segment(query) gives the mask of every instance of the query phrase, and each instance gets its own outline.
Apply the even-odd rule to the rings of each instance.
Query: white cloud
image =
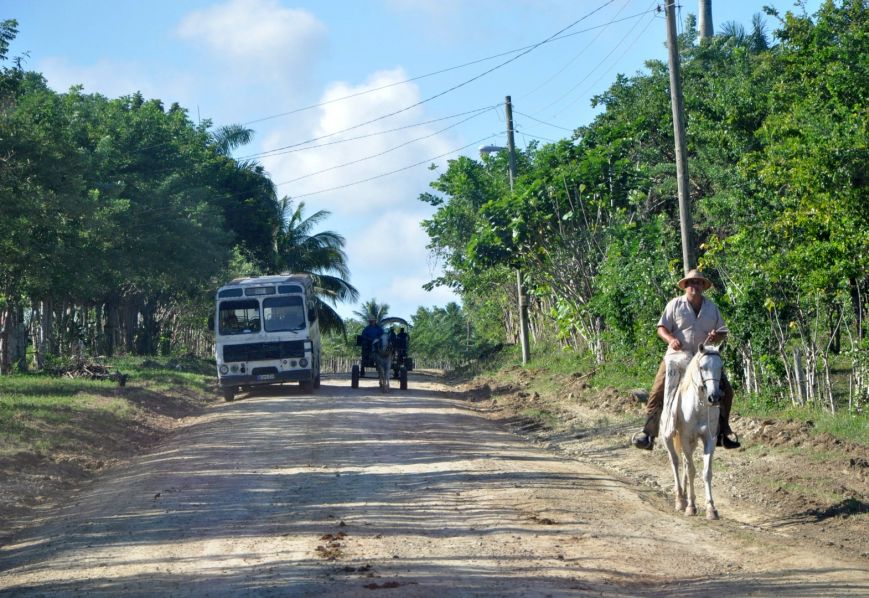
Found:
[[[394,315],[409,316],[421,305],[442,305],[450,301],[460,301],[450,290],[436,289],[431,292],[425,291],[422,286],[441,274],[426,248],[429,239],[419,223],[427,215],[420,212],[392,212],[370,222],[363,229],[350,232],[347,236],[347,250],[349,265],[353,274],[353,284],[359,288],[362,300],[373,298],[389,304]]]
[[[407,306],[414,306],[408,310],[406,306],[400,314],[394,307],[389,311],[402,317],[410,317],[419,306],[431,307],[436,306],[442,307],[451,302],[460,303],[460,299],[450,290],[442,287],[436,288],[429,292],[422,288],[424,284],[428,283],[429,279],[421,277],[403,276],[397,275],[390,279],[384,296],[391,301],[390,305]]]
[[[421,100],[416,84],[396,84],[408,78],[402,68],[372,74],[365,83],[356,86],[341,82],[331,84],[322,97],[317,122],[310,131],[286,130],[276,132],[263,141],[266,149],[287,146],[300,141],[317,138],[322,147],[298,151],[263,159],[263,163],[279,185],[279,193],[295,197],[315,193],[303,200],[339,215],[375,218],[386,211],[416,205],[418,194],[426,189],[433,175],[425,167],[427,162],[454,149],[458,144],[432,125],[410,126],[430,119],[423,106],[413,106]],[[348,128],[397,112],[393,116],[344,132]],[[334,101],[347,96],[355,96],[346,101]],[[334,141],[365,137],[340,143]],[[446,158],[433,161],[445,163]],[[421,165],[403,170],[417,163]]]
[[[371,223],[362,234],[356,235],[348,241],[347,249],[354,261],[358,261],[362,264],[388,264],[390,268],[412,266],[424,263],[428,256],[426,248],[429,238],[420,225],[421,218],[420,214],[404,213],[391,213]]]
[[[182,38],[203,44],[216,59],[227,58],[234,66],[243,68],[247,74],[262,73],[268,77],[288,80],[308,73],[314,60],[325,44],[326,28],[314,15],[304,10],[284,8],[275,0],[229,0],[224,3],[190,13],[182,20],[177,29],[177,34]]]

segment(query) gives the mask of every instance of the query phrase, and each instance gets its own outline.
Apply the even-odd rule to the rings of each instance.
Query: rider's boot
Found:
[[[633,438],[632,443],[634,447],[645,450],[652,450],[654,445],[654,437],[647,434],[648,433],[643,432]]]
[[[740,443],[736,434],[731,432],[732,433],[723,433],[719,434],[717,441],[717,446],[722,447],[726,449],[733,449],[741,447],[741,443]],[[734,436],[734,439],[729,438],[730,434]]]

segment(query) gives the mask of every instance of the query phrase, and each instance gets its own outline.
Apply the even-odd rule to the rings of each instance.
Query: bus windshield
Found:
[[[260,332],[260,326],[259,302],[255,299],[224,301],[220,303],[219,310],[219,335],[225,335],[246,334]]]
[[[266,332],[294,331],[303,330],[306,325],[302,296],[279,296],[266,298],[263,301],[264,328]]]

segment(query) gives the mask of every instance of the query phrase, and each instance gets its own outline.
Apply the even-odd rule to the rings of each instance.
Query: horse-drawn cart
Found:
[[[387,352],[392,357],[388,362],[391,369],[393,378],[399,380],[401,390],[407,390],[407,373],[413,370],[414,365],[409,353],[409,336],[407,332],[410,326],[405,319],[397,317],[388,317],[380,320],[379,325],[388,336]],[[365,376],[366,367],[370,370],[378,370],[378,356],[385,352],[375,350],[375,339],[370,339],[358,334],[355,342],[360,348],[360,358],[359,363],[352,366],[351,373],[351,388],[358,388],[360,378]],[[398,334],[392,329],[397,326],[401,327]]]

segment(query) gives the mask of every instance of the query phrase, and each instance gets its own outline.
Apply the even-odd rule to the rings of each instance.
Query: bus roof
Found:
[[[311,276],[307,274],[282,274],[257,277],[245,277],[237,278],[232,280],[221,288],[229,286],[257,286],[265,284],[275,284],[292,282],[301,284],[306,287],[312,286],[313,282]]]

